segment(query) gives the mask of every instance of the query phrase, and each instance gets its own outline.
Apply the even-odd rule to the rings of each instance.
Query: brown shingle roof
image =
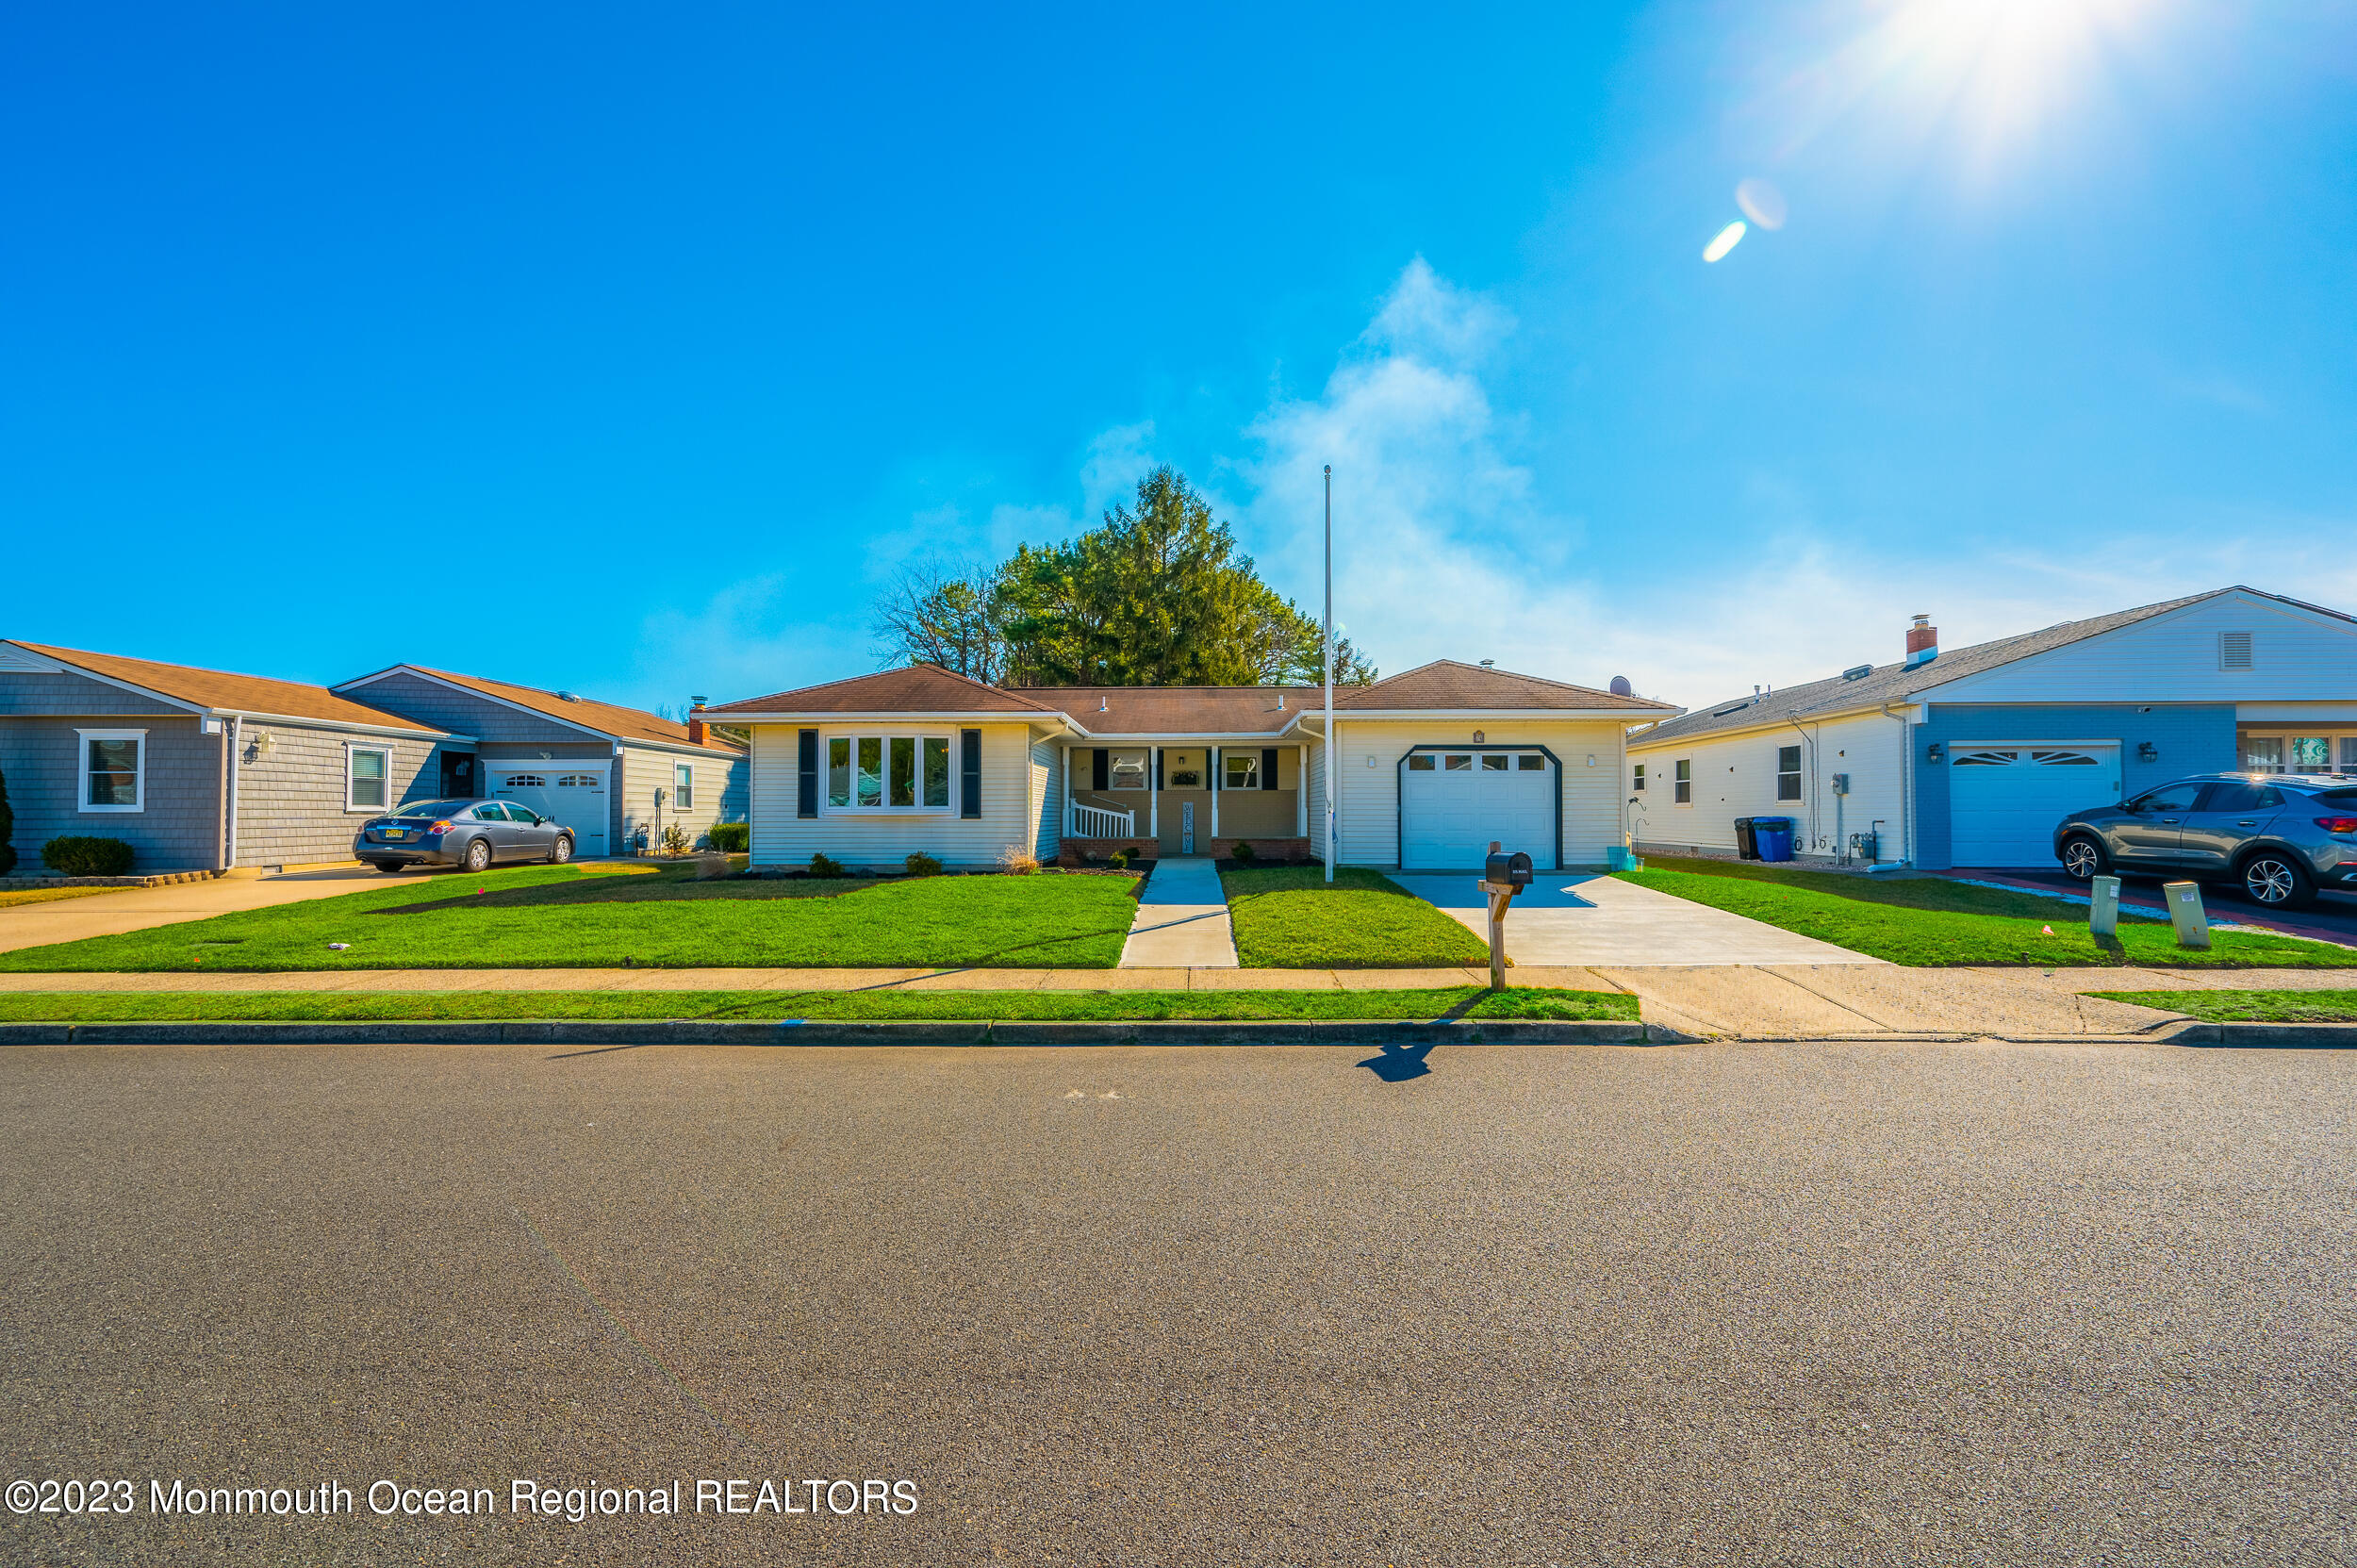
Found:
[[[426,735],[446,733],[405,718],[345,698],[322,686],[23,642],[15,645],[76,668],[204,708],[411,731]]]
[[[828,714],[846,713],[1044,714],[1056,711],[1017,693],[980,683],[930,665],[916,665],[706,708],[707,716],[725,721],[732,713]]]
[[[1336,710],[1617,710],[1667,713],[1675,711],[1675,705],[1451,660],[1439,660],[1363,686],[1336,689]]]
[[[1068,715],[1093,734],[1276,734],[1322,700],[1319,688],[1264,686],[1185,687],[1080,686],[1021,688],[1020,694]]]
[[[644,741],[680,747],[695,746],[684,725],[649,712],[585,698],[569,699],[551,691],[407,664],[402,668],[618,739]],[[704,749],[741,756],[744,748],[714,737],[700,744]]]

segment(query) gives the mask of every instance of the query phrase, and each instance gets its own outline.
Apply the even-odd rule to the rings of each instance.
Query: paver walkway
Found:
[[[1506,950],[1516,965],[1574,966],[1883,965],[1883,961],[1788,931],[1604,875],[1546,873],[1516,898],[1506,925]],[[1487,940],[1487,904],[1473,874],[1427,875],[1392,873],[1393,879]]]
[[[1211,859],[1163,857],[1147,880],[1119,964],[1125,968],[1183,966],[1234,967],[1238,964],[1225,892]]]

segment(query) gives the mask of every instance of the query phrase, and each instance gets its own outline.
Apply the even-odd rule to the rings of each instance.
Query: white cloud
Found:
[[[634,668],[634,701],[649,708],[701,693],[717,704],[865,671],[873,667],[865,628],[849,629],[809,621],[794,580],[779,572],[745,580],[720,590],[695,610],[666,609],[645,619],[641,625]]]
[[[1082,497],[1081,516],[1094,527],[1108,506],[1129,500],[1139,481],[1158,465],[1150,446],[1156,428],[1151,420],[1108,429],[1093,439],[1080,471]],[[1071,531],[1068,527],[1052,536],[1060,539]]]

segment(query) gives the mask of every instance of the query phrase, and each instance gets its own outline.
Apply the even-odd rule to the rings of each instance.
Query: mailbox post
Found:
[[[1503,853],[1501,842],[1491,841],[1483,877],[1477,885],[1488,897],[1492,989],[1506,989],[1503,933],[1506,915],[1515,895],[1532,883],[1534,872],[1531,857],[1525,852]]]

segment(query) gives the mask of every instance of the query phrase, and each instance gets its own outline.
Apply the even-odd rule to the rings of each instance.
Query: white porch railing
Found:
[[[1066,836],[1088,839],[1104,838],[1129,838],[1136,836],[1134,811],[1114,811],[1074,802],[1069,808],[1071,819]]]

